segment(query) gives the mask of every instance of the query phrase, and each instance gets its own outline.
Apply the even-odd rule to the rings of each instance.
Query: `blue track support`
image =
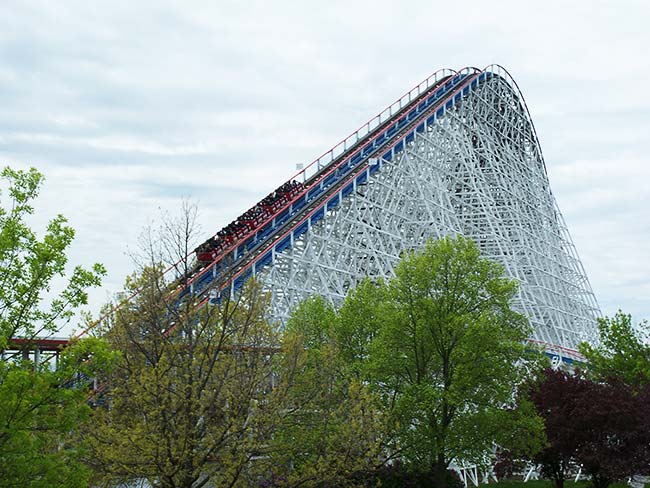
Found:
[[[338,193],[336,193],[329,199],[326,206],[328,211],[334,208],[338,205],[340,199]]]
[[[354,186],[353,182],[351,182],[344,187],[342,191],[342,196],[345,197],[352,193]]]
[[[308,230],[308,222],[306,219],[305,221],[298,225],[293,232],[293,236],[295,240],[298,238]]]
[[[313,213],[310,219],[310,224],[312,225],[324,217],[324,206],[323,206]]]
[[[278,243],[275,245],[275,249],[276,253],[282,252],[283,251],[291,246],[291,236],[289,235],[283,239]]]

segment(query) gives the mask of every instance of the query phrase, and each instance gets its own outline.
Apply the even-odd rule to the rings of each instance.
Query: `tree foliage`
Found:
[[[30,361],[0,362],[0,458],[0,485],[4,487],[86,487],[90,473],[81,461],[81,452],[74,433],[80,423],[89,418],[90,414],[88,380],[100,372],[109,370],[115,357],[103,341],[91,337],[63,350],[55,371],[47,364],[36,365]]]
[[[115,371],[104,379],[107,396],[107,408],[98,409],[84,434],[89,449],[87,459],[97,474],[96,481],[108,484],[145,477],[155,487],[250,486],[249,467],[265,446],[279,408],[270,389],[273,380],[272,357],[279,341],[275,331],[265,319],[268,298],[254,282],[231,300],[226,292],[220,304],[208,304],[199,308],[192,298],[182,299],[172,290],[187,279],[190,262],[185,258],[191,250],[194,209],[186,207],[180,221],[165,221],[162,231],[145,238],[143,269],[128,280],[125,293],[140,292],[128,304],[113,313],[106,335],[112,346],[123,352]],[[166,258],[178,263],[178,282],[171,283],[163,278],[161,264]]]
[[[648,329],[648,324],[644,321],[635,328],[630,315],[619,311],[612,317],[598,318],[600,341],[596,346],[585,343],[580,344],[580,352],[587,358],[589,374],[594,378],[605,381],[611,379],[623,382],[636,389],[650,385],[650,343],[644,342],[640,332]]]
[[[354,371],[338,339],[341,325],[335,310],[320,297],[313,297],[299,305],[287,323],[277,370],[279,379],[278,390],[283,391],[284,408],[280,413],[278,425],[270,441],[267,462],[262,464],[263,471],[272,475],[267,479],[270,486],[354,486],[380,465],[382,416],[378,398]]]
[[[5,349],[9,338],[20,336],[26,338],[58,331],[73,318],[79,306],[87,304],[87,287],[98,286],[105,270],[102,265],[96,264],[89,270],[79,266],[74,268],[63,291],[46,303],[55,279],[66,277],[67,251],[74,238],[74,232],[62,215],[57,215],[47,225],[44,236],[39,239],[37,235],[28,225],[27,220],[34,212],[33,203],[37,196],[44,179],[42,174],[33,168],[27,171],[13,170],[6,167],[0,175],[8,184],[7,192],[9,200],[4,199],[0,211],[0,305],[0,351]]]
[[[77,266],[67,278],[67,284],[58,295],[52,297],[52,289],[56,280],[66,279],[67,251],[74,237],[74,231],[60,214],[49,222],[41,239],[27,222],[34,212],[33,205],[43,181],[43,176],[37,170],[19,171],[5,168],[0,175],[7,185],[0,209],[0,350],[2,356],[0,363],[0,485],[10,487],[84,486],[89,472],[78,462],[79,450],[70,440],[70,435],[77,424],[89,415],[87,382],[77,380],[93,376],[99,368],[108,368],[112,355],[101,341],[95,339],[78,342],[63,352],[56,370],[52,370],[51,364],[38,364],[26,358],[30,339],[57,332],[73,318],[79,307],[87,302],[86,288],[98,285],[105,269],[97,263],[89,270]],[[21,347],[11,340],[15,338],[27,339]]]
[[[341,372],[369,387],[382,414],[376,435],[388,459],[398,460],[411,470],[434,475],[440,487],[449,481],[447,470],[451,461],[485,462],[495,442],[523,451],[534,451],[540,447],[542,425],[529,404],[524,401],[517,405],[516,391],[530,371],[538,367],[537,356],[529,356],[523,343],[530,329],[525,318],[511,309],[510,304],[517,290],[516,283],[506,278],[498,264],[482,259],[476,246],[471,240],[458,237],[428,243],[423,250],[406,254],[395,269],[396,276],[388,282],[373,283],[367,280],[351,291],[338,311],[326,306],[322,300],[313,300],[297,310],[292,319],[293,329],[299,327],[307,347],[321,354],[330,347],[334,348]],[[325,361],[316,361],[324,370],[335,362],[330,357]]]
[[[544,417],[548,446],[534,458],[541,465],[543,474],[553,480],[557,488],[562,488],[568,469],[580,466],[590,476],[595,488],[605,488],[612,482],[637,474],[648,472],[650,455],[650,432],[647,419],[648,399],[646,395],[635,395],[629,387],[620,382],[605,383],[592,381],[581,375],[547,369],[531,397],[540,416]]]
[[[428,243],[422,251],[406,254],[396,268],[394,279],[378,288],[382,299],[379,327],[368,348],[367,370],[372,382],[380,392],[391,415],[397,438],[395,446],[411,464],[425,468],[436,467],[438,485],[444,485],[450,461],[483,462],[495,443],[508,443],[506,424],[529,429],[530,448],[534,449],[541,426],[534,417],[512,416],[506,408],[515,404],[515,393],[535,361],[527,363],[524,341],[530,331],[526,319],[510,307],[518,285],[506,277],[500,265],[480,257],[478,247],[470,240],[459,236]]]

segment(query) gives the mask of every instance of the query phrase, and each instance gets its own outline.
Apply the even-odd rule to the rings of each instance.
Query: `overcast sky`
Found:
[[[650,317],[650,155],[650,56],[650,4],[645,1],[582,1],[342,2],[150,1],[0,1],[0,164],[16,167],[36,166],[47,178],[38,207],[40,220],[62,212],[78,232],[70,257],[73,264],[105,263],[109,272],[104,287],[91,295],[92,311],[118,290],[133,266],[127,250],[136,248],[140,229],[159,217],[160,209],[175,212],[185,196],[199,202],[202,231],[208,237],[293,174],[297,163],[308,163],[437,69],[501,64],[509,70],[524,94],[540,139],[551,185],[604,314],[611,315],[620,307],[638,320]]]

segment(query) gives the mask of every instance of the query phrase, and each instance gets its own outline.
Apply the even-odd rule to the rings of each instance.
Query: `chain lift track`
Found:
[[[179,299],[191,299],[201,305],[226,293],[233,294],[254,275],[272,295],[272,317],[281,324],[299,301],[318,293],[338,306],[349,289],[365,277],[389,277],[403,250],[419,248],[428,239],[459,233],[475,239],[485,257],[498,261],[521,286],[514,306],[529,317],[535,330],[530,340],[543,345],[548,352],[569,360],[581,358],[574,349],[582,341],[596,342],[599,308],[549,186],[544,160],[525,102],[514,81],[503,67],[494,65],[482,70],[468,67],[458,72],[441,69],[346,139],[305,168],[275,192],[197,249],[198,260],[190,276],[173,278],[184,284],[178,290]]]

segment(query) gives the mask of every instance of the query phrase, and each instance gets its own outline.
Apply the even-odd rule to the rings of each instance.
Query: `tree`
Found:
[[[0,175],[8,184],[9,203],[0,207],[0,280],[0,350],[5,350],[10,339],[18,336],[29,339],[41,335],[56,332],[69,323],[80,306],[87,304],[86,288],[98,286],[106,270],[98,263],[89,270],[77,266],[69,277],[67,285],[59,295],[50,300],[49,305],[44,304],[55,279],[66,277],[67,250],[74,238],[75,231],[67,225],[65,217],[58,215],[49,222],[44,236],[40,240],[25,220],[35,212],[32,206],[45,177],[34,168],[27,171],[13,170],[7,167]]]
[[[397,446],[410,464],[434,470],[438,487],[445,487],[449,462],[484,462],[494,443],[506,442],[504,425],[512,419],[506,408],[514,404],[515,394],[533,363],[528,363],[524,342],[530,331],[527,319],[510,307],[517,290],[516,282],[505,277],[501,265],[480,257],[478,247],[469,239],[457,235],[430,242],[421,251],[408,253],[395,268],[395,277],[380,291],[386,300],[381,312],[382,323],[369,348],[369,369],[373,383],[381,392],[391,412],[398,437]]]
[[[648,472],[648,460],[650,456],[650,433],[647,420],[647,400],[636,394],[627,386],[620,382],[602,383],[589,380],[578,373],[573,375],[565,372],[548,369],[532,393],[531,397],[540,416],[544,417],[548,446],[534,458],[541,465],[543,474],[553,479],[556,488],[562,488],[569,468],[580,466],[591,478],[595,488],[605,488],[613,482],[640,473]]]
[[[557,488],[563,488],[568,472],[576,467],[576,452],[577,440],[575,436],[575,414],[578,399],[589,386],[583,379],[563,372],[546,369],[538,383],[531,388],[531,398],[539,415],[544,419],[545,431],[548,442],[547,446],[532,458],[541,468],[541,472],[543,476],[552,480]]]
[[[268,298],[257,284],[251,282],[242,292],[231,297],[225,292],[220,303],[197,307],[197,301],[189,294],[183,298],[175,291],[187,284],[193,264],[190,257],[194,228],[195,210],[187,205],[179,220],[165,219],[160,232],[145,234],[142,268],[127,280],[125,294],[138,293],[128,304],[114,311],[104,328],[107,339],[122,355],[114,372],[104,378],[107,406],[96,411],[84,434],[88,445],[87,461],[97,472],[97,481],[109,484],[145,477],[153,486],[196,488],[203,486],[250,486],[253,481],[250,477],[253,460],[262,454],[279,408],[270,389],[273,381],[272,360],[279,342],[277,334],[265,319]],[[161,272],[164,262],[177,263],[176,279],[171,281]]]
[[[631,316],[618,311],[613,318],[606,317],[598,319],[598,327],[601,341],[596,346],[585,343],[580,344],[579,348],[581,353],[587,358],[587,370],[592,377],[604,381],[615,379],[637,389],[650,386],[650,344],[643,341],[640,331],[649,329],[646,321],[639,324],[635,330],[632,324]]]
[[[80,424],[90,417],[91,411],[88,401],[90,393],[87,379],[109,369],[115,356],[100,339],[90,338],[68,347],[62,353],[55,370],[51,370],[48,364],[37,365],[29,361],[9,362],[0,362],[0,446],[0,485],[4,487],[86,487],[90,473],[82,462],[82,454],[77,443],[74,433]]]
[[[70,434],[89,413],[87,384],[76,379],[93,376],[99,368],[107,367],[112,356],[100,340],[80,341],[63,352],[56,371],[48,364],[38,364],[26,358],[30,341],[37,337],[55,333],[72,320],[79,308],[87,302],[86,288],[98,285],[105,271],[101,265],[95,264],[90,271],[77,266],[70,275],[62,292],[51,299],[51,288],[57,279],[66,278],[67,250],[74,237],[74,231],[60,214],[48,223],[44,236],[40,239],[25,221],[34,213],[33,203],[43,182],[43,175],[34,169],[19,171],[5,168],[0,175],[6,184],[8,198],[0,208],[0,363],[0,485],[8,487],[84,486],[88,473],[79,460],[79,450],[70,441]],[[22,346],[16,345],[16,338],[23,338]]]
[[[633,396],[633,404],[642,412],[650,412],[650,344],[647,339],[648,323],[644,321],[634,326],[630,315],[619,310],[614,317],[598,318],[600,341],[596,346],[584,342],[578,347],[587,360],[586,369],[587,376],[598,383],[604,383],[609,389],[626,398],[628,403],[618,403],[612,406],[602,406],[612,411],[610,416],[618,418],[621,414],[617,411],[630,402],[629,395]],[[635,474],[630,468],[637,469],[636,474],[650,474],[650,464],[647,460],[650,456],[650,422],[645,415],[630,422],[636,426],[634,433],[616,434],[620,437],[625,435],[630,449],[629,455],[618,455],[602,448],[601,444],[595,443],[596,448],[585,454],[584,462],[592,466],[592,471],[606,473],[593,475],[602,478],[602,484],[614,476],[623,477],[627,473]],[[608,426],[615,431],[621,428],[612,424],[617,420],[611,417],[602,427]],[[638,462],[635,456],[637,452],[646,457],[646,462]],[[607,396],[597,399],[602,402]],[[630,415],[626,410],[622,415]],[[645,447],[637,443],[646,443]]]
[[[325,309],[320,312],[312,307],[309,317],[296,317],[310,338],[306,343],[309,348],[320,347],[320,343],[335,344],[347,374],[368,386],[380,399],[385,415],[378,432],[386,456],[404,462],[411,470],[435,474],[437,486],[444,487],[448,480],[448,466],[453,461],[485,461],[495,442],[529,451],[540,448],[542,421],[535,415],[521,415],[521,409],[508,408],[516,405],[516,393],[529,371],[537,367],[537,360],[528,357],[524,341],[530,330],[525,318],[511,309],[510,303],[517,290],[517,283],[505,277],[500,265],[481,258],[475,244],[469,239],[456,237],[428,243],[422,251],[406,253],[396,268],[394,278],[388,282],[372,283],[367,279],[349,293],[339,311]],[[513,442],[517,437],[528,439],[527,443]],[[512,435],[516,431],[527,435]]]
[[[269,441],[267,462],[260,467],[272,475],[267,480],[268,486],[316,486],[323,487],[356,486],[369,476],[383,463],[380,459],[383,415],[377,397],[354,371],[337,338],[338,313],[320,297],[315,296],[297,306],[286,325],[278,369],[278,390],[283,391],[284,407],[280,413],[278,425]]]

